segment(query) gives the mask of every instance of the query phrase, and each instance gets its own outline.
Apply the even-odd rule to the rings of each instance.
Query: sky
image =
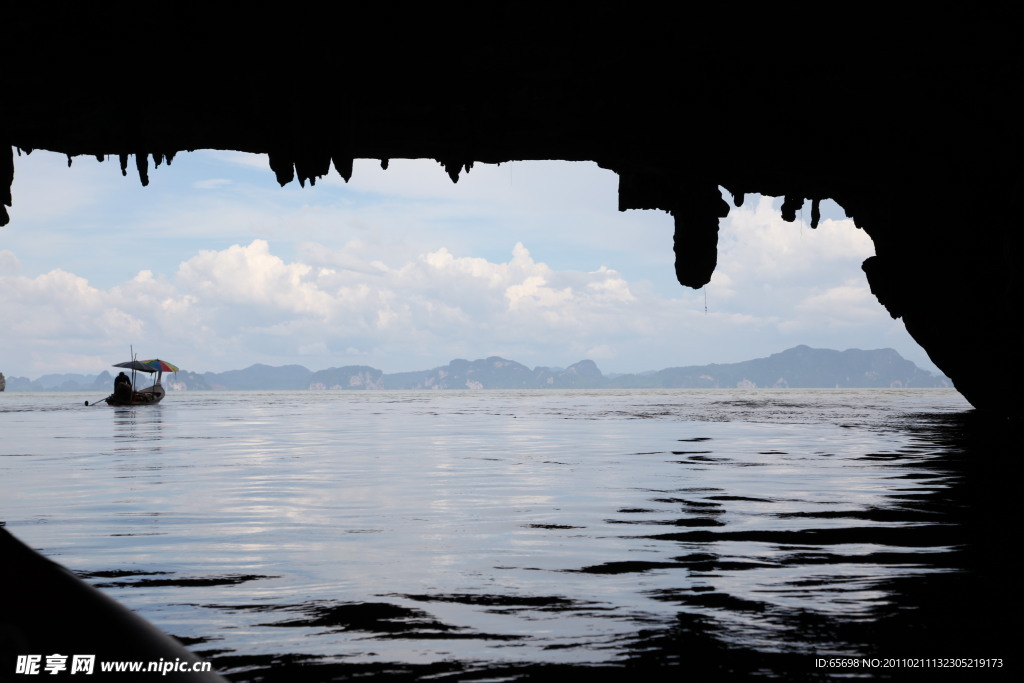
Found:
[[[69,169],[67,157],[41,151],[16,156],[11,223],[0,229],[0,320],[0,373],[32,378],[55,372],[99,373],[136,352],[139,358],[158,357],[195,372],[241,369],[255,364],[301,364],[312,370],[366,364],[389,373],[434,368],[457,358],[504,357],[531,366],[564,366],[590,358],[606,373],[642,372],[676,366],[736,362],[770,355],[800,344],[833,349],[890,347],[927,370],[936,371],[925,353],[873,298],[859,265],[874,252],[871,240],[832,202],[823,203],[823,221],[812,231],[809,203],[792,224],[780,219],[781,198],[750,196],[721,221],[718,268],[706,288],[691,291],[674,281],[673,218],[663,211],[617,211],[617,176],[591,163],[540,161],[475,166],[455,184],[435,160],[392,160],[385,171],[377,160],[357,160],[349,184],[333,172],[315,184],[279,186],[265,156],[211,150],[177,154],[170,166],[150,167],[150,185],[142,188],[132,158],[124,178],[116,158],[76,157]]]

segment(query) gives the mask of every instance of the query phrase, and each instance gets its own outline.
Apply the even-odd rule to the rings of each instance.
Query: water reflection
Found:
[[[659,488],[635,488],[644,504],[616,508],[600,530],[592,523],[528,523],[519,527],[551,537],[525,544],[536,554],[529,569],[591,578],[574,583],[590,593],[588,600],[566,582],[535,581],[517,590],[456,592],[377,593],[378,601],[322,601],[254,606],[264,628],[300,629],[313,639],[334,636],[405,641],[402,657],[371,664],[368,650],[347,648],[351,663],[309,656],[295,669],[295,655],[212,654],[240,680],[316,679],[374,673],[398,678],[475,680],[481,677],[545,679],[602,672],[678,680],[681,671],[698,679],[743,680],[756,676],[813,679],[852,674],[814,668],[816,657],[1008,657],[1011,634],[995,616],[1017,599],[1009,580],[1006,539],[995,531],[1013,519],[1005,478],[992,473],[985,455],[1005,449],[1009,432],[974,422],[970,414],[906,414],[873,427],[879,435],[900,435],[893,451],[864,453],[857,437],[845,443],[833,433],[819,445],[814,434],[778,438],[780,448],[703,434],[676,437],[666,449],[637,452],[632,456],[663,461],[679,469],[661,472]],[[593,548],[609,541],[626,555],[574,567],[544,568],[540,556],[561,544],[563,561],[579,554],[570,547],[577,539],[591,545],[590,559],[616,554]],[[415,657],[416,641],[458,654],[460,640],[489,644],[489,659]],[[941,676],[934,670],[857,672],[866,677]],[[630,593],[675,609],[668,620]],[[558,658],[530,656],[539,644]],[[207,605],[212,609],[240,611],[236,605]],[[458,448],[459,439],[449,435],[444,447]],[[743,432],[744,424],[731,424],[727,433]],[[537,592],[543,584],[556,588],[552,593]],[[672,488],[673,478],[689,485]]]
[[[331,394],[204,395],[122,412],[84,414],[63,434],[59,458],[51,440],[14,431],[4,473],[39,493],[18,503],[8,521],[33,520],[43,509],[55,522],[36,547],[57,546],[97,583],[206,655],[236,680],[316,680],[374,674],[390,678],[467,680],[642,673],[644,678],[821,678],[815,656],[1008,657],[1009,636],[996,617],[1016,614],[1016,595],[1009,580],[1015,526],[1011,430],[980,424],[952,400],[929,412],[906,408],[932,404],[934,394],[808,392],[496,393],[465,395]],[[76,488],[49,475],[56,467]]]
[[[681,607],[673,624],[645,630],[623,643],[631,652],[624,665],[653,673],[670,664],[719,679],[766,675],[788,677],[939,677],[972,678],[967,671],[938,669],[849,671],[815,669],[811,657],[921,657],[1004,658],[1007,668],[1015,646],[1020,592],[1010,556],[1015,539],[1002,531],[1018,519],[1014,479],[992,455],[1006,452],[1013,439],[1013,426],[980,421],[973,413],[910,415],[899,427],[911,435],[913,444],[892,453],[867,454],[858,460],[870,467],[886,463],[888,486],[876,488],[877,500],[865,507],[837,500],[831,510],[772,513],[770,505],[761,507],[765,527],[775,527],[771,518],[785,520],[784,529],[703,530],[661,534],[652,537],[677,546],[681,555],[672,562],[633,567],[598,566],[586,571],[635,571],[672,567],[689,575],[679,589],[651,591],[651,596]],[[735,502],[731,496],[710,495],[708,499]],[[677,523],[690,524],[688,515]]]

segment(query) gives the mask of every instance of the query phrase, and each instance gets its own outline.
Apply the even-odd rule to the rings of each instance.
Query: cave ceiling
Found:
[[[619,174],[619,208],[663,209],[674,215],[677,277],[684,286],[701,287],[715,267],[718,219],[750,192],[785,197],[781,213],[789,221],[806,202],[813,222],[818,200],[833,198],[874,240],[877,254],[864,264],[872,290],[977,407],[1006,406],[1010,396],[970,367],[976,354],[1012,352],[1021,291],[1015,258],[1021,240],[1010,210],[1019,175],[1020,22],[1010,10],[951,14],[938,18],[892,10],[881,16],[847,8],[829,13],[712,8],[666,11],[576,4],[538,9],[473,5],[407,9],[346,4],[325,9],[257,2],[246,6],[149,6],[118,12],[79,4],[9,6],[2,24],[3,100],[0,116],[0,225],[17,219],[17,198],[9,195],[18,155],[38,149],[102,159],[143,184],[159,181],[159,166],[185,150],[222,149],[267,154],[279,182],[314,183],[329,172],[350,178],[353,159],[429,158],[439,161],[454,181],[480,163],[551,159],[594,162]]]

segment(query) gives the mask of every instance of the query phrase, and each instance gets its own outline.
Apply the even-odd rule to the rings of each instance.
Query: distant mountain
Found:
[[[952,387],[950,379],[922,370],[892,349],[838,351],[798,346],[768,357],[730,364],[678,367],[636,374],[604,376],[592,360],[583,360],[564,369],[540,366],[532,369],[517,362],[495,356],[476,360],[455,359],[447,365],[428,370],[388,374],[368,366],[347,366],[313,372],[300,365],[272,366],[257,364],[242,370],[202,374],[183,372],[165,375],[164,384],[170,390],[249,390],[486,389],[601,388],[903,388]],[[23,378],[7,378],[7,391],[109,390],[114,378],[106,371],[96,377],[81,375],[48,375],[33,381]]]
[[[539,367],[534,370],[537,383],[542,388],[599,388],[607,385],[607,380],[592,360],[582,360],[564,369]]]
[[[105,371],[97,375],[77,374],[73,373],[49,374],[33,380],[23,377],[8,377],[6,383],[6,391],[16,392],[21,391],[100,391],[112,389],[113,377],[109,372]]]
[[[300,366],[277,368],[259,365],[244,370],[204,375],[210,387],[233,389],[262,388],[333,390],[393,389],[407,390],[589,388],[705,388],[770,387],[815,388],[950,387],[950,381],[921,369],[891,349],[838,351],[800,346],[765,358],[737,363],[673,368],[643,373],[605,377],[593,361],[583,360],[564,369],[545,367],[530,368],[517,362],[495,356],[478,360],[455,359],[447,365],[427,370],[388,374],[368,366],[348,366],[311,373]],[[272,370],[280,371],[277,384],[270,383]]]
[[[717,364],[670,368],[651,374],[619,376],[606,386],[624,388],[730,388],[734,387],[807,388],[897,388],[952,387],[951,381],[918,368],[914,363],[903,358],[893,349],[864,350],[850,349],[842,352],[828,349],[815,349],[802,345],[764,358],[730,364]]]
[[[203,390],[211,390],[213,389],[207,381],[205,376],[192,372],[185,371],[163,376],[162,384],[170,391]]]
[[[217,373],[207,372],[202,375],[203,380],[213,389],[240,390],[292,390],[307,389],[313,372],[302,366],[297,365],[277,366],[271,366],[260,364],[255,364],[243,370],[236,370]]]
[[[606,382],[597,366],[590,360],[581,361],[565,369],[538,367],[532,370],[517,362],[495,356],[471,361],[460,359],[453,360],[448,365],[431,370],[383,375],[384,388],[391,389],[489,389],[586,388],[603,386]]]
[[[381,389],[386,388],[383,381],[384,375],[382,371],[368,366],[346,366],[341,368],[333,368],[322,370],[312,374],[307,384],[309,390],[367,389]]]

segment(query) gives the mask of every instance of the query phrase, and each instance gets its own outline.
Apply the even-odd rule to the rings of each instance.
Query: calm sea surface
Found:
[[[365,674],[394,679],[501,680],[599,670],[748,677],[903,676],[907,670],[829,671],[814,667],[817,657],[1000,657],[1012,662],[1005,628],[993,624],[1019,606],[1019,588],[1005,566],[1021,535],[1007,529],[1014,492],[1005,490],[1006,437],[977,420],[958,393],[942,390],[323,392],[171,393],[162,405],[129,409],[82,405],[98,395],[0,393],[0,518],[19,539],[76,572],[213,662],[218,671],[236,680],[327,680]]]

